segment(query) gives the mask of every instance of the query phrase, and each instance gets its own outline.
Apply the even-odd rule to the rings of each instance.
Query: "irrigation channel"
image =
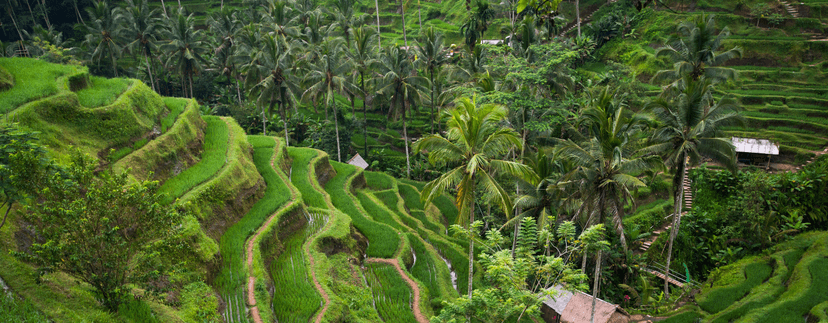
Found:
[[[283,243],[284,251],[271,264],[271,271],[275,292],[272,304],[276,319],[278,323],[300,322],[305,323],[310,321],[322,304],[322,299],[317,292],[309,272],[310,264],[303,251],[303,245],[326,224],[329,219],[328,214],[303,212],[308,223],[300,229],[290,233],[284,238],[280,237]]]

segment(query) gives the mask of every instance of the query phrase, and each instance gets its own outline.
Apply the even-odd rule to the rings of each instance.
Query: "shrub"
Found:
[[[216,296],[208,285],[203,282],[196,282],[185,286],[182,295],[182,305],[181,310],[183,318],[188,322],[206,322],[211,323],[216,322],[222,322],[221,317],[217,314],[218,301]]]

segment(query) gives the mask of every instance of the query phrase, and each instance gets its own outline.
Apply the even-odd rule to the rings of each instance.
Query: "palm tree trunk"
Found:
[[[581,35],[581,24],[580,13],[579,0],[576,0],[576,17],[577,25],[578,37],[582,36]]]
[[[418,15],[419,23],[420,33],[422,33],[422,26],[421,9],[420,0],[418,0]]]
[[[32,22],[35,22],[36,20],[35,18],[29,2],[28,0],[25,0],[29,11],[32,18]]]
[[[189,78],[190,94],[190,98],[194,98],[193,80],[194,73],[190,73]]]
[[[78,8],[77,4],[77,0],[74,0],[73,3],[76,15],[77,15],[78,19],[78,23],[82,24],[85,26],[86,26],[81,14]]]
[[[238,101],[241,106],[242,103],[242,97],[240,93],[240,86],[239,81],[240,80],[236,79],[235,80],[237,91]]]
[[[595,312],[595,308],[598,290],[599,285],[600,271],[602,252],[603,251],[599,250],[596,257],[595,271],[594,276],[593,294],[591,316],[590,323],[594,323]]]
[[[470,234],[469,253],[469,262],[468,285],[468,298],[470,302],[472,298],[473,282],[473,271],[474,255],[473,251],[474,245],[474,241],[473,234]],[[466,229],[471,229],[471,225],[474,221],[474,214],[475,208],[474,195],[473,190],[471,194],[470,210],[469,223]]]
[[[364,83],[364,73],[360,70],[360,86],[362,90],[363,98],[363,115],[364,121],[363,125],[364,145],[364,151],[365,155],[364,158],[368,158],[368,152],[367,129],[367,116],[366,97]]]
[[[164,16],[166,17],[168,16],[164,2],[164,0],[161,0],[162,8],[163,8]]]
[[[286,116],[287,112],[286,113],[287,107],[283,105],[285,104],[281,102],[279,104],[279,111],[281,112],[281,116],[283,121],[283,125],[285,134],[285,138],[286,146],[290,147],[289,146],[289,138],[288,125]]]
[[[46,5],[45,0],[42,1],[41,11],[43,12],[47,27],[50,29],[52,28],[47,12],[45,10]]]
[[[335,124],[336,139],[337,145],[337,161],[341,162],[340,138],[338,124],[338,120],[336,110],[336,104],[334,101],[334,105],[333,109],[332,107]]]
[[[430,73],[430,77],[431,85],[430,83],[431,95],[431,133],[434,134],[434,118],[435,120],[434,111],[434,91],[435,91],[434,87],[434,83],[433,68],[428,69]]]
[[[377,25],[377,32],[378,48],[378,52],[381,48],[381,41],[380,39],[381,37],[379,13],[378,0],[375,0],[375,5]]]
[[[402,105],[404,110],[403,111],[402,117],[403,125],[403,135],[406,157],[406,170],[407,178],[410,179],[410,156],[408,140],[407,129],[406,119],[405,112],[406,102],[403,102]]]
[[[10,5],[7,9],[7,13],[8,13],[17,31],[20,38],[21,43],[20,44],[22,47],[24,39],[18,25],[17,24],[15,18],[14,20],[13,10],[11,6]]]
[[[180,10],[182,7],[180,0],[178,0],[179,8]]]
[[[154,82],[154,79],[151,67],[149,61],[149,56],[145,48],[145,61],[148,69],[149,77],[151,82],[151,86],[153,90],[153,91],[157,92]]]
[[[404,38],[404,41],[406,49],[406,51],[408,46],[407,39],[407,35],[405,23],[404,8],[404,1],[406,0],[400,0],[400,8],[402,20],[402,26]]]
[[[115,77],[118,77],[117,66],[114,54],[114,52],[111,47],[112,47],[111,43],[110,45],[108,45],[110,48],[110,56],[112,63],[114,74]]]
[[[680,156],[682,161],[680,168],[676,171],[680,172],[680,180],[677,187],[674,199],[675,211],[673,218],[669,241],[668,244],[668,251],[664,274],[665,278],[664,293],[665,299],[669,299],[669,272],[674,241],[679,230],[682,207],[682,201],[684,185],[683,186],[686,176],[686,166],[687,168],[686,154],[682,153]]]

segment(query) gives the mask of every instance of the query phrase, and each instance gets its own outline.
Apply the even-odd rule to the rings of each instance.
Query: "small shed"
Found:
[[[353,156],[350,160],[347,161],[347,164],[353,165],[359,167],[363,169],[368,169],[369,165],[357,152],[357,154]]]
[[[768,169],[773,155],[779,155],[779,145],[767,139],[742,138],[738,137],[732,137],[731,140],[736,152],[738,161],[743,163],[765,165]]]
[[[550,288],[556,290],[556,297],[544,300],[541,310],[544,321],[548,323],[590,323],[592,312],[592,305],[593,299],[591,295],[578,291],[566,291],[562,286],[558,285]],[[630,321],[630,315],[620,307],[600,299],[595,299],[595,323],[626,323]]]
[[[482,39],[480,43],[482,44],[495,45],[499,45],[503,43],[503,40],[499,39]]]

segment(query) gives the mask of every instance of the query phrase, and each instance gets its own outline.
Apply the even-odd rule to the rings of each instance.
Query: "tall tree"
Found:
[[[334,10],[329,13],[332,23],[330,27],[334,29],[338,29],[344,38],[346,46],[350,49],[351,43],[351,37],[354,33],[354,29],[360,28],[364,23],[364,19],[362,14],[356,15],[355,12],[355,0],[336,0],[334,3]]]
[[[421,199],[427,204],[431,202],[448,188],[457,188],[456,204],[461,214],[458,219],[467,229],[474,222],[475,192],[479,191],[481,195],[488,197],[501,207],[505,214],[509,214],[512,207],[511,197],[495,178],[495,173],[504,176],[513,176],[530,178],[534,175],[528,167],[517,162],[501,159],[512,149],[520,149],[522,143],[519,136],[513,129],[503,126],[502,122],[507,118],[508,109],[502,105],[488,104],[478,105],[475,100],[467,98],[459,98],[454,109],[446,111],[447,125],[446,138],[439,134],[434,134],[418,140],[413,147],[416,152],[427,151],[430,164],[458,165],[434,180],[426,184],[421,193]],[[474,240],[470,239],[469,252],[468,299],[472,300],[472,290],[474,255]]]
[[[713,82],[705,77],[694,81],[691,75],[686,75],[678,87],[668,87],[661,96],[648,104],[648,108],[653,112],[660,125],[653,134],[651,139],[652,145],[644,149],[644,153],[654,153],[663,157],[665,165],[669,167],[673,177],[674,209],[666,263],[666,271],[670,268],[673,244],[681,223],[682,203],[685,176],[688,165],[697,165],[704,156],[726,165],[731,169],[735,169],[735,150],[730,139],[725,137],[721,130],[723,126],[742,122],[736,101],[726,97],[716,101],[713,95]],[[669,297],[669,284],[665,281],[664,293]]]
[[[730,34],[729,30],[726,26],[716,35],[715,14],[707,15],[703,14],[680,24],[678,28],[679,38],[674,40],[667,46],[658,50],[655,55],[669,57],[673,62],[673,69],[660,71],[653,76],[653,82],[677,82],[685,80],[684,76],[689,75],[691,81],[697,81],[703,76],[714,82],[734,79],[738,76],[735,70],[721,66],[728,60],[742,56],[742,48],[736,47],[723,51],[719,51],[725,40]]]
[[[162,45],[161,49],[167,52],[168,56],[166,63],[167,66],[173,67],[181,74],[182,80],[182,88],[186,97],[187,95],[186,87],[189,82],[189,98],[194,97],[193,88],[193,77],[203,69],[203,65],[206,61],[203,56],[207,49],[203,37],[202,30],[195,30],[193,15],[185,15],[185,11],[182,7],[178,12],[176,16],[169,20],[164,36],[170,42]]]
[[[370,67],[376,60],[371,43],[371,38],[377,36],[371,29],[366,26],[354,29],[354,45],[348,53],[349,59],[352,61],[355,68],[355,72],[359,74],[359,86],[363,104],[363,126],[364,148],[364,157],[368,158],[367,114],[367,92],[365,86],[365,79]]]
[[[605,87],[593,94],[587,107],[582,112],[580,123],[586,130],[586,137],[578,141],[570,139],[560,141],[559,150],[560,156],[572,162],[575,167],[568,175],[574,192],[570,197],[578,199],[582,206],[575,212],[586,217],[585,227],[602,224],[609,219],[618,235],[623,251],[627,253],[627,246],[622,219],[625,204],[632,201],[631,189],[646,185],[634,175],[658,166],[660,162],[655,156],[633,157],[635,151],[630,143],[630,136],[641,131],[643,119],[628,111],[622,95],[617,94]],[[593,297],[597,295],[602,253],[598,250],[596,258]],[[586,254],[584,255],[581,269],[585,270]]]
[[[354,90],[355,86],[347,76],[353,69],[351,61],[344,58],[346,54],[340,39],[332,39],[324,41],[319,48],[318,59],[315,63],[309,65],[309,69],[306,78],[307,89],[302,94],[303,98],[323,98],[326,110],[332,108],[336,134],[337,148],[337,160],[341,162],[342,152],[341,152],[337,110],[335,98],[335,94],[345,95],[346,90]]]
[[[130,41],[124,47],[135,51],[139,51],[144,57],[152,88],[155,92],[156,89],[150,59],[154,56],[153,52],[156,47],[156,38],[160,32],[160,23],[157,17],[157,9],[150,10],[146,0],[127,0],[127,6],[115,16],[115,20],[123,22],[123,25],[120,30],[124,38]]]
[[[110,8],[106,1],[95,1],[92,7],[85,8],[90,18],[90,22],[87,26],[87,32],[85,42],[92,50],[91,56],[93,61],[99,62],[102,57],[109,56],[112,66],[114,76],[118,76],[116,59],[120,52],[120,46],[117,40],[117,37],[120,27],[115,18],[118,10]]]
[[[237,68],[237,62],[244,59],[243,53],[236,44],[236,38],[242,27],[242,23],[238,18],[234,11],[227,8],[211,14],[207,21],[210,28],[211,33],[214,37],[213,42],[215,48],[213,52],[212,61],[212,65],[219,70],[221,74],[235,82],[238,102],[242,105],[241,88],[239,82],[239,72]]]
[[[411,104],[419,103],[421,94],[424,92],[427,80],[420,76],[416,75],[416,71],[410,58],[407,51],[395,46],[393,46],[383,51],[378,62],[378,68],[381,75],[378,79],[379,83],[377,92],[382,94],[389,98],[391,105],[389,113],[392,118],[402,117],[403,129],[403,137],[405,149],[407,177],[410,178],[410,163],[409,136],[407,131],[406,114]]]
[[[54,270],[60,270],[92,286],[106,309],[115,313],[129,291],[128,284],[140,283],[159,274],[160,269],[153,264],[160,254],[158,245],[152,246],[154,241],[160,241],[177,233],[182,216],[172,208],[162,206],[159,202],[161,197],[157,192],[158,182],[144,181],[128,185],[128,173],[116,174],[110,169],[95,175],[96,161],[89,156],[76,156],[72,157],[72,163],[63,174],[50,177],[38,192],[40,202],[26,206],[23,218],[37,229],[37,237],[31,247],[31,253],[14,253],[17,257]]]
[[[488,29],[489,21],[494,18],[495,14],[494,10],[490,8],[489,3],[485,0],[476,0],[474,10],[469,12],[469,16],[462,26],[460,28],[460,32],[464,37],[466,45],[473,51]]]
[[[435,133],[434,125],[435,111],[434,112],[435,104],[435,71],[439,71],[440,67],[447,62],[446,49],[443,40],[443,34],[435,31],[434,27],[430,26],[426,31],[421,42],[417,42],[417,52],[419,56],[418,62],[428,71],[430,96],[431,114],[431,134]]]
[[[263,134],[267,134],[264,124],[266,116],[272,114],[274,106],[278,105],[284,129],[286,143],[289,147],[288,120],[287,111],[288,105],[295,100],[294,94],[298,88],[293,77],[288,76],[295,62],[294,59],[295,51],[299,48],[297,42],[288,42],[285,37],[277,35],[266,35],[263,40],[264,48],[256,53],[252,58],[249,64],[243,67],[248,74],[249,96],[257,98],[257,104],[262,108],[263,126]],[[258,83],[253,84],[258,79]]]

